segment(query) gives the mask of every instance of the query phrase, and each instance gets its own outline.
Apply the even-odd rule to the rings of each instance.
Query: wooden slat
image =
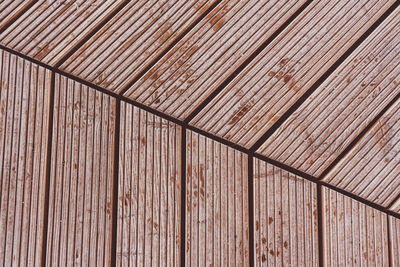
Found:
[[[123,1],[88,1],[80,0],[58,1],[46,1],[40,0],[34,5],[0,35],[0,43],[8,47],[34,58],[51,65],[55,64],[69,52],[76,45],[88,35],[88,33],[103,21],[105,17],[118,7]]]
[[[47,255],[47,266],[95,265],[100,266],[109,265],[111,258],[111,229],[113,178],[114,169],[116,100],[93,89],[57,74],[55,78],[55,86],[51,169],[50,186]]]
[[[184,119],[226,79],[266,40],[303,4],[306,0],[296,1],[292,0],[288,1],[254,1],[224,0],[162,59],[146,73],[146,75],[130,88],[125,95],[129,97],[180,119]]]
[[[254,219],[255,261],[257,266],[319,266],[318,251],[317,189],[316,191],[316,185],[295,175],[260,160],[255,160],[253,165],[254,175]]]
[[[1,80],[0,103],[0,212],[0,266],[38,266],[41,260],[43,237],[45,182],[47,155],[50,83],[51,77],[50,72],[36,65],[8,53],[0,49],[0,74]]]
[[[374,125],[346,156],[332,169],[323,180],[329,183],[344,189],[376,203],[386,207],[400,195],[400,133],[400,98]]]
[[[393,217],[389,216],[389,245],[391,260],[391,266],[400,266],[400,219],[397,219]]]
[[[323,240],[324,266],[388,266],[388,242],[387,215],[348,197],[324,187],[322,189],[322,198],[323,212],[322,216],[323,222]]]
[[[269,157],[315,176],[319,176],[347,146],[400,91],[399,83],[400,79],[400,45],[398,41],[400,37],[400,8],[397,8],[345,61],[300,107],[260,148],[258,152]]]
[[[395,1],[364,0],[360,1],[330,0],[314,1],[270,44],[212,101],[205,108],[191,123],[196,126],[243,146],[250,147],[313,85],[345,52]]]
[[[180,265],[180,249],[181,191],[180,187],[181,179],[181,127],[123,102],[121,108],[119,187],[118,191],[117,256],[117,266],[175,266]]]
[[[64,70],[112,91],[120,92],[133,79],[141,72],[183,33],[187,30],[190,25],[200,17],[216,0],[162,1],[153,0],[147,1],[132,1],[125,7],[80,49],[68,60],[61,66]]]
[[[2,31],[6,25],[7,25],[14,20],[23,13],[28,6],[33,2],[35,1],[32,0],[28,1],[18,0],[2,0],[4,1],[0,1],[0,31]]]
[[[248,178],[247,155],[193,132],[187,131],[187,149],[186,160],[187,164],[186,205],[186,266],[235,266],[248,266],[249,262],[248,194]]]

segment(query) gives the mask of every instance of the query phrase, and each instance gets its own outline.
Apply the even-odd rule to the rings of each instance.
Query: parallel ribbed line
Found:
[[[318,266],[319,262],[318,255],[318,236],[317,191],[316,185],[295,175],[260,160],[256,159],[254,162],[254,211],[255,231],[254,235],[256,256],[255,261],[257,266]]]
[[[248,266],[249,260],[248,194],[248,175],[247,170],[248,166],[247,155],[200,135],[191,131],[187,131],[187,146],[186,155],[187,171],[186,178],[187,182],[186,187],[186,266],[193,266]]]
[[[362,1],[352,2],[339,0],[335,1],[314,1],[269,45],[193,120],[193,125],[233,142],[249,148],[310,88],[346,51],[391,5],[395,1]]]
[[[106,25],[65,62],[60,68],[64,70],[96,84],[118,93],[134,79],[173,42],[179,35],[187,30],[196,19],[200,18],[215,1],[153,1],[133,1],[125,7]]]
[[[93,89],[62,76],[55,74],[55,81],[51,170],[50,175],[47,249],[46,266],[94,265],[101,266],[110,264],[111,258],[111,242],[112,188],[114,168],[115,116],[116,100]]]
[[[394,217],[389,216],[389,245],[391,260],[391,266],[395,267],[396,266],[400,266],[400,219],[392,218]]]
[[[349,144],[382,110],[400,91],[398,84],[400,80],[400,45],[398,41],[400,37],[400,8],[397,8],[343,63],[299,108],[294,114],[290,116],[260,148],[257,152],[315,176],[319,176]]]
[[[30,7],[34,1],[33,0],[29,1],[20,1],[10,0],[0,1],[0,33],[8,26],[14,22],[26,9]]]
[[[323,187],[322,189],[323,207],[323,212],[324,256],[324,262],[325,266],[388,266],[388,242],[387,215],[369,207],[339,193]]]
[[[47,156],[47,141],[49,109],[50,71],[8,53],[0,50],[0,72],[1,80],[0,103],[0,211],[0,265],[31,266],[40,264],[42,249],[45,179]]]
[[[39,1],[34,5],[0,35],[0,43],[22,53],[51,65],[55,64],[86,36],[111,13],[121,4],[121,1],[94,1],[74,0],[72,1]]]
[[[180,190],[181,176],[180,156],[181,150],[181,127],[137,108],[129,104],[121,103],[120,158],[118,199],[117,246],[117,266],[179,266],[180,260],[181,194]]]
[[[254,2],[242,1],[223,1],[197,25],[164,57],[154,66],[135,84],[127,91],[124,95],[180,119],[184,119],[221,84],[266,40],[306,1],[258,1]]]
[[[400,101],[399,99],[373,126],[348,154],[337,164],[333,170],[322,180],[356,194],[361,197],[377,203],[386,207],[400,195],[400,181],[399,179],[400,171]]]

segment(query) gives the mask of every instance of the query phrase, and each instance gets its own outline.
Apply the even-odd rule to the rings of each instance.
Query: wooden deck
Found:
[[[393,266],[400,266],[400,2],[395,0],[245,1],[210,0],[196,1],[81,1],[16,1],[6,0],[0,3],[0,266]]]

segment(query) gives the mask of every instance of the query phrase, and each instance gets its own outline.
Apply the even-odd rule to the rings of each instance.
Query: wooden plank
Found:
[[[391,266],[400,266],[400,219],[397,219],[391,216],[389,216],[389,245],[391,260]]]
[[[193,132],[187,131],[187,155],[186,216],[186,265],[204,266],[214,265],[219,266],[224,265],[242,265],[247,266],[249,262],[248,217],[248,183],[247,156],[240,152]]]
[[[398,41],[400,37],[400,33],[397,29],[400,23],[400,8],[397,8],[332,74],[277,130],[260,148],[257,152],[315,176],[319,176],[350,143],[394,97],[400,90],[398,83],[400,79],[400,45]]]
[[[111,13],[123,2],[121,1],[98,1],[70,0],[68,1],[37,1],[35,4],[0,35],[0,42],[1,44],[48,64],[54,65],[67,54],[75,46],[82,40]]]
[[[5,29],[7,25],[11,23],[21,15],[34,1],[32,0],[28,1],[16,0],[18,1],[12,0],[4,0],[0,2],[0,32],[4,30]]]
[[[322,198],[323,212],[322,216],[323,222],[323,242],[324,266],[389,266],[388,259],[388,242],[387,215],[348,197],[324,187],[322,189]]]
[[[280,1],[255,1],[251,2],[238,0],[232,1],[224,0],[195,27],[163,58],[158,62],[135,84],[126,92],[126,96],[164,112],[180,119],[184,119],[221,84],[266,40],[303,4],[306,0],[296,1],[292,0],[284,2]]]
[[[120,156],[118,202],[117,266],[148,266],[152,265],[173,266],[180,265],[180,199],[181,168],[178,162],[181,158],[181,128],[174,124],[126,103],[121,103]]]
[[[50,187],[47,256],[46,266],[95,265],[109,265],[111,260],[111,237],[112,195],[114,167],[116,100],[93,89],[62,76],[55,74],[55,96],[53,123],[53,136]]]
[[[1,79],[0,102],[0,231],[0,266],[40,266],[43,244],[43,235],[45,195],[46,171],[50,98],[50,87],[51,73],[43,68],[8,53],[0,49],[0,75]]]
[[[214,134],[245,147],[249,148],[322,76],[345,52],[395,1],[364,0],[355,2],[340,0],[333,1],[325,0],[321,1],[314,1],[271,43],[234,79],[193,119],[192,124]]]
[[[400,100],[398,100],[373,126],[345,157],[327,175],[323,180],[327,182],[385,207],[388,207],[400,194],[400,181],[398,178],[400,174],[400,133]]]
[[[318,251],[318,231],[317,208],[317,196],[316,185],[293,174],[260,160],[256,159],[253,166],[254,174],[254,218],[255,262],[257,266],[319,266]]]
[[[111,91],[121,92],[123,88],[152,62],[183,33],[187,30],[192,23],[202,15],[216,0],[188,1],[158,1],[154,0],[148,1],[141,1],[132,1],[125,7],[82,47],[68,60],[60,67],[64,70],[103,87]]]

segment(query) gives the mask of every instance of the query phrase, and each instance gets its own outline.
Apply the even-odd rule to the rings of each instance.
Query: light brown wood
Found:
[[[47,1],[39,1],[26,12],[4,32],[0,36],[0,43],[15,50],[46,63],[52,65],[56,64],[62,58],[76,45],[82,40],[114,10],[123,2],[121,1],[93,1],[75,0],[61,1],[49,0]]]
[[[391,258],[391,266],[400,266],[400,219],[397,219],[391,216],[389,216],[389,246]]]
[[[242,153],[191,131],[187,131],[187,149],[186,160],[187,164],[186,205],[186,266],[208,266],[212,265],[219,266],[249,266],[249,245],[248,210],[248,195],[247,156]]]
[[[322,216],[323,222],[323,232],[324,266],[388,266],[388,242],[387,215],[339,193],[323,187],[322,192],[322,198],[323,212]]]
[[[55,83],[52,154],[50,184],[48,233],[47,254],[47,266],[95,265],[101,266],[110,264],[111,256],[111,229],[113,176],[114,170],[116,100],[92,89],[60,75],[56,74]]]
[[[254,1],[224,0],[198,24],[163,58],[156,64],[135,84],[124,94],[129,97],[180,119],[184,119],[221,84],[266,40],[303,4],[306,0],[296,1],[292,0],[284,2],[280,1]]]
[[[137,108],[129,104],[122,103],[121,110],[119,186],[118,192],[117,255],[117,266],[148,266],[152,265],[163,266],[180,266],[180,233],[181,209],[180,205],[181,199],[181,167],[179,163],[181,159],[181,127]]]
[[[0,72],[1,80],[0,103],[0,245],[0,266],[38,266],[41,261],[43,243],[45,192],[49,112],[50,72],[36,65],[8,53],[0,49]]]
[[[35,2],[32,0],[28,1],[20,0],[2,0],[4,1],[0,1],[0,31],[2,31],[5,27],[8,24],[18,17],[32,2]]]
[[[324,1],[314,1],[269,45],[220,93],[194,119],[192,124],[214,134],[246,147],[251,147],[330,67],[390,6],[394,1],[365,0],[354,2],[338,0],[339,1],[322,0]]]
[[[255,262],[257,266],[319,266],[318,249],[318,237],[317,198],[316,185],[293,174],[257,159],[254,162],[254,220]]]
[[[397,8],[332,74],[300,107],[260,148],[258,152],[269,157],[315,176],[319,176],[351,142],[382,110],[400,91],[398,84],[400,80],[400,67],[398,63],[400,59],[400,45],[398,41],[400,37],[400,32],[396,30],[400,25],[400,8]]]

